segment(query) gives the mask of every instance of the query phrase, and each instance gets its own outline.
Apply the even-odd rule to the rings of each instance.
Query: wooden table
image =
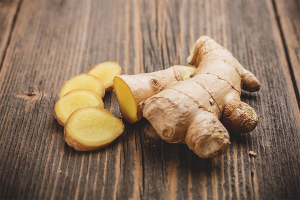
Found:
[[[300,0],[208,0],[129,0],[0,0],[0,143],[0,199],[182,199],[300,199],[300,119],[299,115],[300,61]],[[228,153],[217,159],[200,159],[185,145],[167,143],[162,140],[150,137],[147,133],[150,127],[148,122],[144,119],[134,124],[125,123],[126,127],[123,135],[105,149],[91,152],[78,152],[68,146],[63,139],[63,127],[58,124],[53,115],[53,107],[58,98],[58,92],[62,83],[75,75],[86,72],[92,65],[109,60],[119,62],[125,74],[156,71],[177,64],[185,65],[187,56],[197,38],[206,34],[230,50],[243,65],[257,75],[262,85],[261,91],[254,94],[243,92],[242,99],[253,107],[260,116],[260,121],[256,129],[248,134],[231,134],[232,145]],[[108,92],[104,99],[106,108],[119,115],[118,106],[114,93]],[[258,154],[256,158],[248,156],[251,149]]]

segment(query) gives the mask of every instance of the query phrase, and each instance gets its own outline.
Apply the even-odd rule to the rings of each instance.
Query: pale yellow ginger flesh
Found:
[[[112,142],[121,135],[124,130],[124,126],[122,120],[117,118],[109,111],[105,109],[101,108],[91,108],[83,108],[76,111],[69,117],[65,127],[65,131],[64,138],[68,145],[79,151],[85,151],[96,150],[102,148],[106,146]]]
[[[244,133],[252,131],[256,126],[258,122],[258,116],[253,108],[240,100],[241,89],[251,92],[257,92],[260,88],[260,83],[254,74],[244,68],[233,56],[229,51],[207,36],[202,36],[197,40],[191,53],[187,60],[189,65],[193,65],[197,68],[190,79],[179,82],[149,98],[144,102],[142,107],[143,115],[152,125],[162,139],[172,143],[185,143],[199,156],[204,158],[220,156],[227,151],[230,145],[230,138],[227,129],[233,130],[238,133]]]
[[[122,75],[114,78],[114,90],[116,94],[119,104],[121,113],[125,120],[131,123],[134,123],[142,118],[142,113],[139,105],[144,101],[150,97],[171,86],[179,81],[183,81],[189,79],[191,75],[195,72],[195,67],[178,66],[174,66],[167,69],[151,73],[142,74],[134,75]]]
[[[104,106],[101,96],[98,94],[89,90],[88,90],[76,89],[78,90],[73,90],[68,93],[56,102],[54,110],[55,110],[55,116],[59,123],[64,126],[69,116],[75,111],[81,108],[90,107],[98,107],[103,108]]]
[[[111,90],[112,88],[113,90],[113,80],[115,76],[121,75],[122,71],[121,67],[116,63],[111,61],[107,62],[101,63],[91,68],[87,73],[95,76],[101,80],[105,88],[105,90],[106,92]]]
[[[135,99],[133,94],[132,94],[131,90],[123,79],[119,77],[115,77],[114,80],[114,89],[118,100],[121,113],[125,120],[131,123],[133,123],[137,121],[138,120],[137,113],[137,109],[138,105]]]
[[[192,66],[188,66],[190,67],[183,67],[182,70],[182,77],[183,81],[189,79],[194,72],[195,72],[196,68]]]
[[[59,93],[59,97],[61,98],[66,94],[71,91],[77,89],[84,89],[92,91],[98,94],[103,98],[105,94],[105,88],[103,85],[101,80],[94,76],[89,74],[81,74],[73,77],[62,85],[62,86]]]

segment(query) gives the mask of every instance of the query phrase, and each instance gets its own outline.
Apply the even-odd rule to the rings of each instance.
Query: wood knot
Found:
[[[32,92],[27,92],[29,93],[24,93],[24,95],[29,97],[36,96],[36,94]]]
[[[37,100],[42,98],[43,95],[42,94],[38,92],[31,91],[29,92],[23,92],[15,95],[15,97],[16,97],[20,99],[22,99],[26,101],[30,101],[32,102],[37,101]]]
[[[17,98],[24,99],[37,99],[39,96],[40,95],[34,92],[23,92],[25,93],[17,94],[16,96]]]
[[[35,104],[36,101],[40,100],[43,96],[41,93],[37,92],[24,92],[22,93],[16,94],[15,97],[25,102],[25,111],[29,110],[31,106]]]

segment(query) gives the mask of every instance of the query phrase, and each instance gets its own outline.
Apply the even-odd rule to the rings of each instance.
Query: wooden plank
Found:
[[[286,1],[282,0],[274,0],[274,5],[277,18],[280,24],[279,25],[283,39],[284,46],[286,55],[290,69],[292,78],[294,82],[297,98],[298,102],[300,102],[299,92],[300,86],[300,68],[299,70],[300,62],[300,26],[299,28],[300,20],[300,4],[298,0],[290,0]]]
[[[271,1],[253,1],[249,0],[225,1],[218,0],[206,1],[187,0],[169,1],[141,1],[137,0],[125,1],[71,1],[23,0],[0,75],[0,142],[0,198],[46,199],[175,199],[254,199],[295,198],[300,195],[298,189],[300,185],[299,161],[299,113],[292,83]],[[125,73],[148,72],[165,68],[175,64],[186,64],[185,60],[195,40],[203,34],[209,35],[229,49],[246,68],[254,72],[262,82],[262,91],[256,94],[243,93],[243,100],[255,108],[260,115],[260,123],[252,133],[241,135],[231,133],[232,145],[229,152],[217,159],[201,159],[191,152],[186,145],[170,144],[152,136],[148,122],[144,119],[134,124],[125,123],[126,129],[122,136],[105,149],[92,152],[77,152],[63,142],[63,128],[54,120],[53,107],[58,98],[57,94],[62,83],[70,77],[88,70],[90,66],[103,61],[112,60],[120,63]],[[119,112],[115,96],[110,91],[104,98],[106,108],[118,116]],[[250,149],[258,153],[257,159],[248,156]]]
[[[6,51],[7,46],[8,46],[10,35],[14,25],[14,21],[18,12],[18,7],[20,3],[20,0],[15,0],[7,1],[3,0],[1,1],[0,2],[0,71],[1,69],[2,64],[3,60],[3,57]]]

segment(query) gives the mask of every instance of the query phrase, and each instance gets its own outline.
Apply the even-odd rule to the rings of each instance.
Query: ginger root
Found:
[[[187,60],[189,64],[197,67],[192,78],[178,83],[149,98],[145,101],[142,109],[144,117],[150,122],[162,139],[172,143],[185,143],[199,156],[203,158],[220,156],[227,151],[230,145],[230,138],[226,128],[241,133],[252,131],[256,126],[258,122],[258,116],[252,107],[240,100],[241,88],[250,92],[254,92],[260,90],[260,84],[255,75],[243,68],[241,64],[236,60],[230,52],[210,38],[206,36],[202,36],[197,41]],[[224,127],[222,124],[219,120],[223,121]]]
[[[194,73],[195,69],[194,67],[179,66],[174,66],[167,69],[151,73],[147,73],[135,75],[124,75],[118,76],[114,78],[114,91],[115,91],[122,115],[127,122],[134,123],[142,118],[142,111],[140,108],[139,104],[144,101],[150,97],[171,86],[180,81],[189,79],[191,74]]]
[[[73,77],[62,85],[62,86],[59,93],[59,97],[61,98],[66,94],[71,91],[77,89],[85,89],[90,90],[98,94],[103,98],[105,94],[105,89],[101,81],[101,80],[94,76],[89,74],[81,74]]]
[[[75,111],[81,108],[90,107],[98,107],[103,108],[104,106],[101,96],[98,94],[89,90],[88,90],[76,89],[78,90],[73,90],[64,95],[61,99],[59,99],[55,105],[54,112],[55,112],[55,116],[59,123],[64,126],[69,116]]]
[[[77,150],[81,151],[85,151],[96,150],[104,147],[108,145],[121,135],[124,130],[124,126],[121,119],[116,118],[111,112],[105,109],[101,108],[90,107],[88,108],[83,108],[76,111],[69,117],[65,126],[65,132],[64,137],[67,144]]]
[[[101,63],[91,68],[87,73],[95,76],[101,80],[105,88],[105,92],[110,91],[113,87],[113,80],[115,76],[121,75],[122,70],[120,66],[117,63],[111,61],[107,62]]]

